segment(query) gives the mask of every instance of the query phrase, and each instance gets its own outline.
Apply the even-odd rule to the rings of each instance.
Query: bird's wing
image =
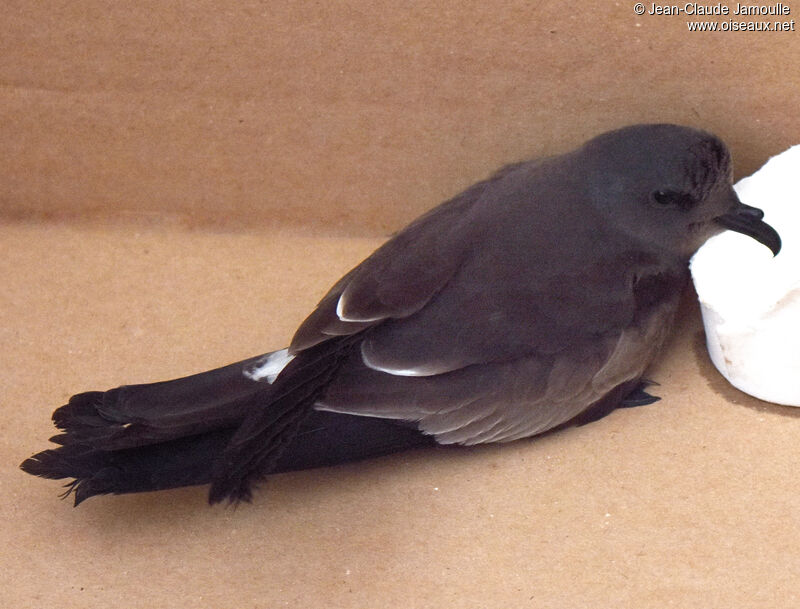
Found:
[[[581,197],[586,195],[563,175],[551,180],[552,171],[538,163],[511,167],[419,219],[337,283],[298,331],[289,350],[297,352],[336,336],[359,334],[352,351],[319,400],[318,409],[416,422],[441,442],[477,442],[507,440],[535,434],[569,420],[624,383],[639,377],[660,345],[686,275],[605,226]]]
[[[456,197],[426,213],[397,234],[360,264],[349,272],[333,286],[295,333],[289,349],[291,355],[337,336],[351,335],[390,319],[408,317],[423,308],[454,275],[463,262],[469,243],[465,236],[470,209],[494,189],[503,178],[522,164],[506,166],[488,179],[474,185]]]
[[[506,360],[478,362],[444,373],[424,376],[408,376],[374,369],[357,352],[344,364],[316,407],[320,410],[417,422],[421,430],[436,437],[437,442],[471,444],[514,440],[544,432],[572,419],[601,400],[615,389],[639,379],[661,345],[670,328],[679,297],[677,278],[666,275],[648,277],[649,290],[655,283],[668,294],[634,315],[628,327],[571,341],[555,352],[530,351],[525,355]]]

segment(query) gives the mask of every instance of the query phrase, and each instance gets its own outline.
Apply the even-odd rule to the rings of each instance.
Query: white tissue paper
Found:
[[[729,230],[712,238],[696,253],[691,262],[691,271],[700,302],[709,353],[712,361],[721,374],[737,388],[760,399],[784,405],[800,406],[800,144],[771,159],[756,173],[738,182],[734,187],[741,201],[765,211],[765,220],[776,229],[782,240],[782,250],[775,258],[766,247],[750,238]]]

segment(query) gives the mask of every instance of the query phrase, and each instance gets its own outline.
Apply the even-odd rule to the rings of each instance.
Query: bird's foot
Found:
[[[618,407],[623,408],[634,407],[652,404],[660,400],[660,397],[651,395],[644,390],[651,386],[658,386],[658,383],[643,378],[638,385],[621,401]]]

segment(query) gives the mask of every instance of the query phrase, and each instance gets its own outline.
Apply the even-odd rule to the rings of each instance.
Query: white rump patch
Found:
[[[285,348],[266,355],[260,359],[253,365],[242,372],[248,378],[254,381],[260,381],[264,379],[269,383],[273,383],[282,370],[294,359],[294,355],[288,355],[288,349]]]

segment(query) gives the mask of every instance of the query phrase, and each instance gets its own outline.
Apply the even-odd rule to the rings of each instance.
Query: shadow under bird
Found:
[[[762,211],[740,203],[732,187],[732,157],[723,142],[709,133],[673,124],[635,125],[603,134],[566,154],[510,165],[418,218],[338,281],[299,327],[288,348],[176,380],[77,394],[52,414],[61,433],[50,440],[60,446],[36,454],[20,465],[25,472],[51,479],[69,478],[76,505],[91,495],[147,491],[210,483],[209,502],[249,500],[253,482],[273,473],[326,466],[425,445],[506,442],[597,419],[617,407],[651,403],[642,375],[669,333],[688,274],[688,258],[710,237],[726,229],[745,233],[778,254],[781,244],[777,232],[762,220]]]

